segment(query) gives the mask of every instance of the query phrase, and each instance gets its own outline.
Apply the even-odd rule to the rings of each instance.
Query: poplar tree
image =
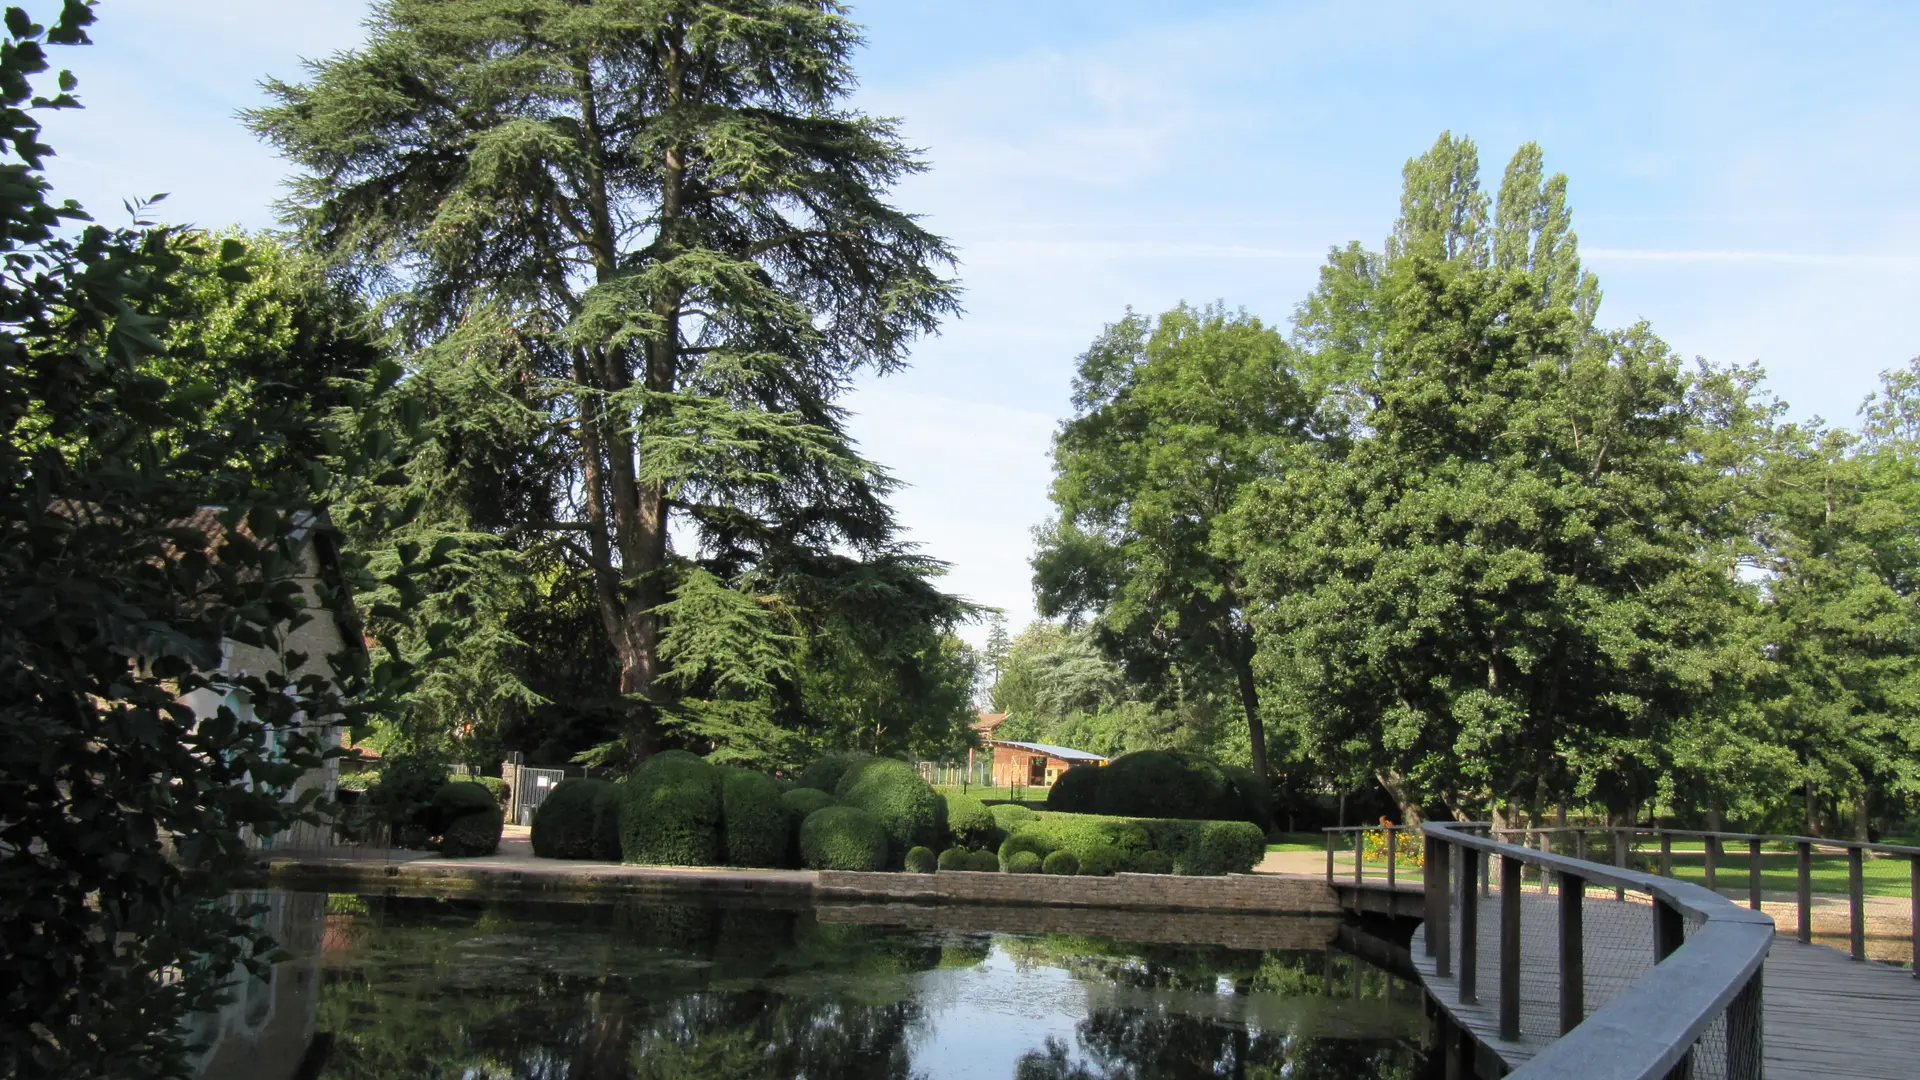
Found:
[[[896,607],[951,621],[961,609],[927,584],[936,568],[897,539],[883,471],[854,452],[835,401],[857,372],[898,369],[912,341],[957,307],[948,244],[885,200],[889,187],[924,164],[900,139],[896,123],[847,108],[858,29],[832,0],[387,0],[375,6],[365,46],[312,64],[306,82],[269,81],[272,104],[249,115],[253,128],[301,168],[286,209],[304,238],[379,299],[397,336],[411,344],[525,366],[564,466],[518,526],[554,535],[591,569],[598,618],[620,661],[620,691],[639,703],[627,739],[642,754],[654,740],[659,705],[714,681],[737,687],[770,687],[786,675],[795,635],[768,614],[797,598],[882,611]],[[674,611],[713,618],[707,629],[684,627],[678,649],[670,641]]]

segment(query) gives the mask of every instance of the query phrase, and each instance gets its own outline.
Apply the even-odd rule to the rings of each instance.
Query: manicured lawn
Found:
[[[1866,895],[1900,897],[1910,896],[1910,869],[1907,859],[1868,854],[1863,863],[1863,890]],[[1846,894],[1849,887],[1848,857],[1843,853],[1814,852],[1811,861],[1811,887],[1815,893]],[[1785,851],[1762,850],[1760,861],[1763,891],[1794,892],[1798,887],[1797,854],[1790,849]],[[1745,852],[1728,852],[1717,859],[1715,884],[1718,889],[1744,891],[1748,884],[1749,858]],[[1673,873],[1676,879],[1704,884],[1704,852],[1674,850]],[[1643,851],[1651,866],[1657,867],[1658,847]]]
[[[1305,832],[1270,834],[1266,850],[1270,852],[1315,851],[1324,851],[1325,842],[1322,834]]]

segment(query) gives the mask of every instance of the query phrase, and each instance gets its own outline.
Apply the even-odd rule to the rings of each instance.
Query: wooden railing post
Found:
[[[1662,961],[1683,945],[1685,931],[1684,916],[1679,909],[1656,897],[1653,902],[1655,963]],[[1687,1080],[1692,1074],[1692,1053],[1691,1048],[1678,1064],[1668,1073],[1667,1080]]]
[[[1703,840],[1704,858],[1704,885],[1710,891],[1716,890],[1716,877],[1718,846],[1718,838],[1716,834],[1709,834]]]
[[[1431,944],[1437,940],[1434,956],[1436,977],[1444,978],[1451,975],[1451,909],[1450,876],[1454,845],[1443,839],[1436,838],[1436,847],[1427,869],[1428,880],[1435,882],[1433,894],[1436,910],[1428,928],[1428,939]]]
[[[1425,952],[1429,957],[1436,954],[1437,941],[1433,929],[1441,919],[1438,913],[1441,907],[1435,897],[1435,888],[1438,877],[1436,867],[1439,844],[1437,840],[1423,831],[1423,865],[1426,871],[1423,877],[1424,910],[1425,922],[1429,932],[1425,935]],[[1331,870],[1328,878],[1331,885]]]
[[[1856,960],[1865,960],[1863,864],[1864,850],[1858,846],[1848,847],[1849,867],[1849,893],[1851,932],[1851,957]]]
[[[1749,840],[1749,906],[1751,910],[1760,911],[1762,905],[1761,841],[1757,838]]]
[[[1659,872],[1661,876],[1672,877],[1672,838],[1670,833],[1663,829],[1659,833],[1661,851]]]
[[[1579,876],[1563,872],[1558,875],[1560,893],[1558,902],[1559,928],[1559,967],[1560,1031],[1564,1036],[1584,1019],[1584,945],[1582,920],[1585,881]]]
[[[1334,847],[1336,834],[1330,830],[1325,833],[1326,839],[1326,875],[1327,883],[1330,888],[1334,885]]]
[[[1460,921],[1459,942],[1458,999],[1462,1004],[1477,1003],[1478,914],[1479,906],[1478,876],[1475,870],[1478,852],[1462,844],[1458,849],[1463,862],[1462,870],[1458,882]]]
[[[1798,939],[1802,944],[1811,943],[1811,842],[1797,842],[1797,877]]]
[[[1626,835],[1624,831],[1617,829],[1613,832],[1613,866],[1623,869],[1627,867],[1627,852]],[[1625,888],[1617,885],[1614,891],[1615,901],[1623,901],[1625,897]]]
[[[1390,827],[1387,831],[1387,882],[1390,889],[1396,887],[1397,875],[1397,830]]]
[[[1920,855],[1909,856],[1910,870],[1910,932],[1912,948],[1912,967],[1915,979],[1920,979]]]
[[[1359,829],[1354,832],[1354,881],[1356,885],[1363,883],[1364,849],[1365,829]]]
[[[1519,1039],[1520,1027],[1521,898],[1520,885],[1521,860],[1511,856],[1501,856],[1500,910],[1501,914],[1499,1030],[1502,1040]]]

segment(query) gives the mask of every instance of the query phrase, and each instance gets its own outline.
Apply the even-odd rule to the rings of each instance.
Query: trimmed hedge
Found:
[[[718,865],[721,861],[722,779],[719,769],[703,759],[685,751],[675,750],[654,754],[641,765],[624,787],[620,830],[623,861],[628,863],[695,866]]]
[[[998,856],[991,850],[972,851],[968,857],[968,864],[965,869],[976,872],[999,872],[1000,866]]]
[[[565,778],[550,792],[535,812],[531,829],[531,843],[536,856],[545,858],[618,860],[620,856],[619,821],[619,786],[604,780],[581,777]]]
[[[1023,850],[1015,853],[1007,862],[1006,872],[1016,874],[1030,874],[1040,872],[1043,862],[1040,856],[1033,852]]]
[[[947,829],[954,843],[963,847],[984,847],[997,843],[1000,831],[986,805],[976,798],[963,795],[950,795],[945,797],[947,812]]]
[[[902,760],[887,758],[869,758],[849,765],[835,790],[835,800],[840,804],[862,808],[875,816],[885,828],[895,867],[899,866],[907,851],[916,846],[930,847],[940,842],[946,830],[945,804],[913,766]]]
[[[989,811],[997,827],[1002,834],[1012,833],[1021,825],[1038,820],[1038,814],[1029,808],[1015,804],[1002,803],[991,805]]]
[[[499,807],[492,794],[484,786],[463,780],[445,782],[432,792],[429,808],[416,819],[433,834],[444,835],[454,822],[466,816],[498,811]]]
[[[998,868],[1010,871],[1013,857],[1025,852],[1034,855],[1037,861],[1053,850],[1042,837],[1028,833],[1023,830],[1009,835],[999,847],[997,857]]]
[[[871,755],[856,752],[827,754],[817,759],[804,770],[795,782],[797,788],[810,788],[831,794],[836,791],[846,771],[854,764],[869,759]]]
[[[794,828],[810,814],[833,804],[833,797],[828,793],[818,789],[803,787],[796,787],[781,793],[780,802],[790,817]]]
[[[495,853],[503,830],[504,812],[492,799],[489,792],[487,808],[462,815],[451,820],[443,831],[439,850],[449,857],[467,857],[491,855]]]
[[[944,850],[937,858],[936,867],[937,871],[959,871],[969,869],[970,852],[966,848],[956,846]]]
[[[505,807],[509,801],[510,791],[509,785],[499,777],[481,775],[477,776],[452,777],[456,780],[463,780],[479,784],[487,789],[500,806]]]
[[[1057,850],[1043,858],[1041,871],[1049,875],[1072,876],[1077,875],[1080,870],[1079,861],[1071,851]]]
[[[877,817],[866,810],[851,806],[829,806],[809,815],[800,827],[799,844],[802,864],[808,869],[866,871],[884,870],[887,866],[888,840],[886,830]]]
[[[1098,771],[1091,798],[1092,811],[1101,815],[1210,820],[1250,820],[1260,815],[1259,807],[1247,805],[1240,788],[1221,765],[1203,757],[1171,751],[1152,750],[1123,754]]]
[[[905,868],[907,872],[919,874],[928,874],[936,872],[937,860],[933,851],[925,847],[914,847],[907,852],[904,861]]]
[[[1256,826],[1244,821],[1199,821],[1172,819],[1127,818],[1049,813],[1011,833],[999,848],[1003,867],[1015,851],[1031,851],[1042,857],[1061,851],[1073,854],[1081,875],[1106,875],[1121,870],[1192,875],[1214,875],[1251,872],[1265,855],[1265,834]]]
[[[722,833],[727,865],[778,868],[790,865],[792,838],[789,817],[778,782],[768,775],[734,767],[719,767],[722,778]]]
[[[1083,764],[1072,767],[1058,777],[1047,794],[1046,805],[1050,811],[1073,813],[1094,813],[1096,793],[1100,783],[1101,765]]]

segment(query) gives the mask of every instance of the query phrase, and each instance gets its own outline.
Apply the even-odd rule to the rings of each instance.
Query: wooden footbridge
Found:
[[[1675,832],[1662,837],[1662,870],[1670,870],[1672,836],[1705,837],[1710,882],[1716,847],[1745,842],[1756,856],[1763,841],[1784,840],[1800,848],[1797,940],[1776,934],[1773,918],[1761,912],[1759,859],[1752,859],[1749,903],[1744,906],[1705,887],[1594,860],[1556,855],[1532,846],[1541,829],[1497,840],[1486,825],[1429,824],[1417,836],[1388,831],[1384,847],[1422,843],[1426,870],[1419,885],[1364,879],[1364,860],[1356,859],[1354,881],[1335,881],[1330,852],[1327,875],[1349,908],[1420,915],[1411,950],[1415,968],[1439,1012],[1447,1075],[1659,1080],[1666,1077],[1920,1079],[1920,979],[1907,969],[1866,960],[1860,864],[1865,849],[1903,856],[1913,864],[1915,927],[1920,927],[1920,849],[1837,843],[1851,853],[1850,952],[1812,944],[1809,849],[1832,842],[1801,838]],[[1627,830],[1612,830],[1614,863],[1627,864]],[[1912,932],[1916,959],[1920,957],[1920,932]]]

